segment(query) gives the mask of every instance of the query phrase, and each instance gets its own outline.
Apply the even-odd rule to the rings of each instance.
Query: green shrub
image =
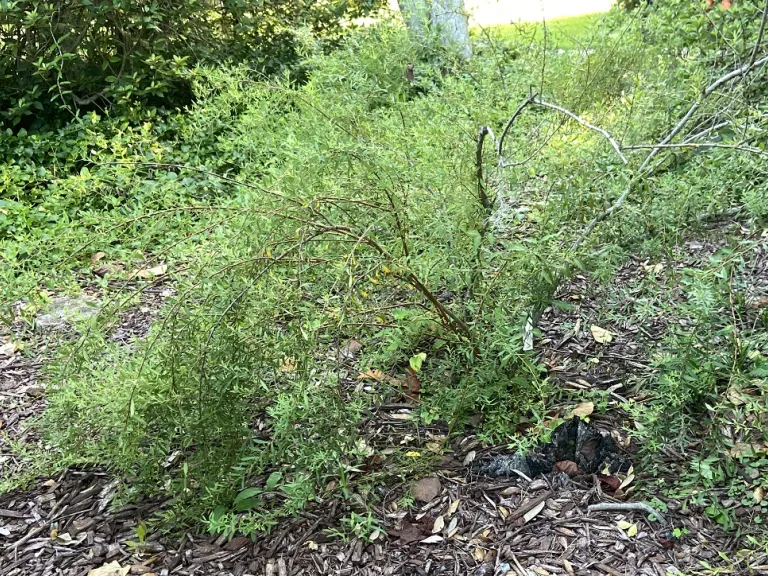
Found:
[[[103,343],[97,329],[69,350],[72,358],[55,372],[44,428],[67,462],[99,462],[132,479],[134,490],[175,496],[173,514],[206,520],[213,531],[258,531],[319,498],[351,496],[367,487],[351,482],[373,449],[361,441],[359,424],[376,404],[399,399],[397,386],[383,381],[362,390],[350,366],[338,363],[338,351],[352,338],[364,344],[358,366],[400,375],[415,357],[420,358],[421,400],[415,419],[445,423],[452,432],[478,413],[484,415],[483,439],[512,442],[518,421],[540,418],[551,390],[533,354],[524,350],[524,328],[531,313],[552,304],[559,281],[583,269],[606,278],[627,249],[646,236],[666,247],[675,236],[658,231],[695,223],[702,209],[723,210],[742,200],[738,191],[724,191],[704,179],[706,154],[660,155],[658,170],[631,194],[625,206],[574,251],[571,247],[588,222],[625,192],[630,174],[647,152],[634,151],[625,167],[600,135],[549,110],[530,107],[512,128],[505,152],[521,165],[502,169],[489,144],[482,159],[485,189],[496,205],[492,216],[479,199],[476,159],[478,127],[489,124],[497,134],[532,87],[541,87],[541,61],[521,43],[506,47],[525,56],[509,62],[490,53],[447,70],[437,58],[416,62],[417,90],[403,78],[416,53],[404,31],[387,23],[360,32],[332,54],[309,60],[307,82],[299,87],[288,78],[267,81],[245,68],[195,72],[195,88],[206,94],[184,116],[175,118],[140,150],[104,145],[133,160],[150,163],[126,167],[100,162],[93,168],[100,181],[129,176],[137,210],[157,193],[170,207],[217,181],[220,186],[203,198],[236,210],[228,222],[205,227],[205,240],[171,237],[187,243],[182,270],[174,271],[178,292],[147,339],[129,350]],[[665,135],[690,100],[699,94],[706,71],[696,62],[682,64],[663,47],[640,47],[637,24],[619,20],[631,38],[624,44],[610,30],[596,36],[592,52],[547,53],[549,70],[543,93],[628,142],[653,142]],[[711,382],[683,391],[697,403],[707,396]],[[164,215],[146,223],[148,237],[166,226]],[[738,170],[742,179],[759,163],[750,156]],[[156,165],[171,160],[188,166]]]
[[[269,73],[297,62],[296,29],[304,25],[329,42],[339,38],[343,20],[366,13],[380,5],[375,0],[322,2],[274,0],[268,2],[240,1],[185,0],[181,1],[67,0],[48,2],[41,0],[16,0],[0,2],[0,119],[12,126],[31,126],[41,119],[50,119],[64,111],[74,114],[80,109],[100,110],[114,105],[125,106],[134,102],[178,106],[190,103],[189,70],[200,62],[248,61]]]

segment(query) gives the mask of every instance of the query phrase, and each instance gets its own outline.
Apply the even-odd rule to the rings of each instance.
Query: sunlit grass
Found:
[[[564,49],[574,48],[582,40],[586,38],[590,29],[600,21],[604,14],[599,13],[550,20],[546,22],[547,39],[553,46]],[[530,36],[532,41],[541,42],[544,38],[544,23],[529,23],[527,24],[504,24],[491,27],[489,28],[504,37],[510,39],[517,38],[521,35]]]

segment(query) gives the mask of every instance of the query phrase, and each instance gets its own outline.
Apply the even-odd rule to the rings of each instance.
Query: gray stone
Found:
[[[412,485],[411,491],[415,499],[426,503],[430,502],[439,495],[442,488],[441,483],[437,477],[428,477],[420,480]]]
[[[83,295],[76,297],[67,296],[53,299],[48,307],[46,312],[38,316],[35,322],[35,329],[40,333],[59,331],[74,323],[86,320],[97,315],[100,307],[100,301],[94,297]]]

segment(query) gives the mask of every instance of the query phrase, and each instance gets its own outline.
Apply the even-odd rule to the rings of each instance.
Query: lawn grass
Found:
[[[602,12],[577,16],[561,18],[546,21],[546,27],[548,35],[548,42],[552,42],[555,47],[563,49],[571,49],[578,45],[580,41],[586,39],[590,29],[604,16]],[[521,35],[532,36],[531,41],[540,42],[544,39],[544,25],[540,22],[538,23],[504,24],[491,27],[491,30],[508,40],[519,39]]]

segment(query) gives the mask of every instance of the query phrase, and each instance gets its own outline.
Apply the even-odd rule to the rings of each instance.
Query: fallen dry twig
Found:
[[[631,502],[627,503],[602,503],[588,506],[588,512],[607,511],[642,511],[657,518],[662,525],[666,525],[667,522],[663,515],[646,503],[642,502]]]

